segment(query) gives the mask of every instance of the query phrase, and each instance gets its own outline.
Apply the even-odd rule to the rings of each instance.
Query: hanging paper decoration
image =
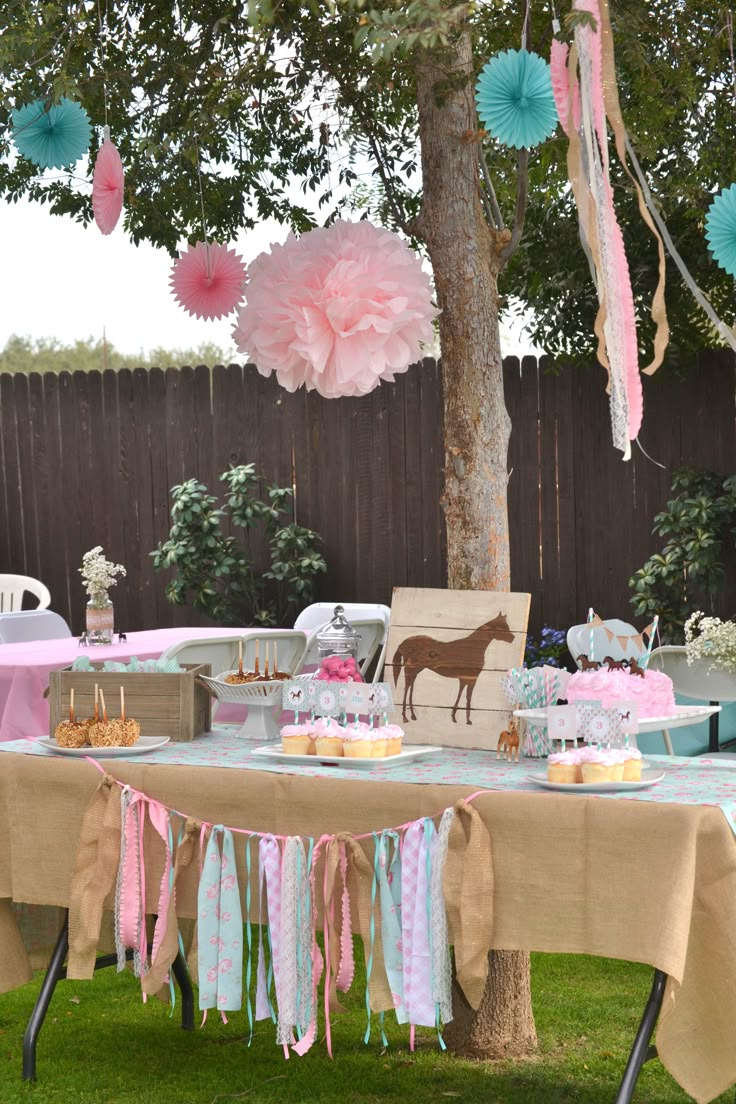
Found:
[[[283,245],[275,245],[250,265],[246,299],[233,332],[238,349],[248,355],[264,377],[275,373],[280,384],[291,393],[303,385],[327,398],[368,394],[383,380],[391,382],[421,356],[422,345],[433,340],[432,321],[439,312],[432,306],[430,277],[422,269],[420,258],[397,235],[366,222],[336,221],[331,227],[312,230],[298,239],[291,234]]]
[[[70,168],[88,151],[91,134],[90,120],[85,110],[80,104],[63,97],[59,102],[47,108],[44,101],[39,100],[11,112],[12,134],[13,140],[20,154],[41,168]]]
[[[736,185],[735,183],[715,197],[709,209],[706,219],[706,237],[716,262],[731,276],[736,276]]]
[[[194,316],[205,319],[218,319],[229,315],[242,301],[246,282],[248,277],[242,258],[234,251],[221,244],[200,241],[186,249],[172,265],[170,283],[174,296],[185,310]]]
[[[485,128],[502,144],[515,148],[529,148],[542,142],[554,132],[557,122],[557,117],[548,64],[535,53],[524,50],[506,50],[496,55],[482,68],[476,87],[476,101],[478,113]]]
[[[581,239],[589,261],[600,303],[594,330],[598,339],[597,357],[608,373],[613,442],[627,460],[631,453],[630,442],[637,437],[642,421],[643,408],[633,291],[621,230],[615,214],[609,171],[607,119],[615,133],[618,155],[627,172],[625,137],[618,99],[612,41],[607,0],[574,0],[572,10],[591,13],[595,26],[583,22],[575,26],[575,42],[569,53],[567,82],[559,75],[563,51],[554,47],[557,96],[568,105],[562,113],[570,141],[568,160],[570,179],[578,211]],[[648,212],[640,189],[635,181],[642,215],[658,241],[660,276],[651,311],[657,325],[654,360],[644,371],[651,374],[660,365],[669,336],[664,305],[664,251],[662,241]],[[572,99],[572,118],[568,109]],[[578,87],[580,106],[577,112]]]
[[[110,139],[109,127],[105,126],[104,131],[103,142],[96,157],[93,178],[92,202],[95,222],[102,233],[106,235],[111,233],[118,221],[122,210],[124,189],[124,174],[122,162],[116,147]]]

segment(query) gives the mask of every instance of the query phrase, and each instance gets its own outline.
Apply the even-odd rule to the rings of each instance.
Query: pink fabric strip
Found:
[[[317,940],[316,873],[317,862],[320,850],[328,844],[332,837],[324,834],[317,842],[314,848],[312,858],[312,864],[309,874],[312,903],[312,971],[313,990],[312,1007],[312,1017],[306,1032],[300,1041],[295,1044],[293,1048],[294,1052],[301,1056],[307,1053],[316,1040],[318,1013],[318,989],[323,970],[324,964]],[[331,1058],[331,1034],[329,1024],[329,1008],[327,1008],[327,1043],[328,1052]],[[326,950],[325,957],[328,955],[327,932],[325,931]]]
[[[342,903],[341,918],[342,922],[341,935],[340,962],[336,982],[336,988],[344,993],[349,990],[354,978],[354,966],[351,913],[347,874],[347,851],[344,841],[340,846],[340,872],[342,880]]]
[[[141,881],[140,856],[140,846],[137,835],[139,807],[138,796],[134,795],[133,801],[128,808],[123,829],[125,836],[125,852],[120,900],[120,914],[119,923],[121,939],[125,948],[138,948],[140,936],[139,928],[141,913],[140,891]]]
[[[164,843],[165,853],[165,861],[159,895],[157,918],[155,925],[151,956],[152,962],[156,959],[160,945],[165,935],[171,892],[172,853],[169,843],[169,817],[168,810],[160,803],[151,801],[149,805],[149,817],[152,825]]]

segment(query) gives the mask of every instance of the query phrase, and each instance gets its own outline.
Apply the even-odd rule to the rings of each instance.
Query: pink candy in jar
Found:
[[[359,682],[363,681],[356,659],[351,656],[343,656],[333,655],[323,659],[315,678],[322,681],[341,682]]]

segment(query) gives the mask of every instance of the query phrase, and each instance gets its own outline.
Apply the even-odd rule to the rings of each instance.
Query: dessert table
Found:
[[[484,752],[449,749],[399,768],[383,766],[369,772],[342,767],[298,767],[253,758],[250,746],[220,727],[211,735],[134,758],[105,760],[105,772],[188,816],[247,830],[313,836],[333,832],[368,833],[436,813],[477,791],[473,804],[490,835],[492,892],[478,917],[478,931],[487,931],[489,948],[604,955],[649,964],[668,976],[656,1041],[660,1059],[683,1088],[699,1102],[708,1102],[736,1081],[736,1053],[732,1045],[736,1005],[736,765],[654,756],[666,777],[647,791],[595,796],[548,792],[528,781],[533,761],[510,764]],[[10,902],[67,906],[77,843],[86,807],[101,786],[102,775],[91,762],[52,755],[34,743],[4,744],[0,756],[0,954],[0,992],[24,982],[30,974]],[[176,885],[179,916],[196,916],[197,872]],[[155,852],[145,858],[155,898],[158,873]]]
[[[0,645],[0,742],[25,738],[49,736],[49,705],[43,694],[48,684],[50,671],[70,665],[79,657],[85,657],[94,662],[109,660],[125,661],[136,655],[140,659],[157,658],[172,645],[186,639],[228,636],[245,631],[234,628],[185,628],[160,629],[128,633],[126,642],[100,646],[81,646],[78,639],[74,637]],[[259,635],[266,636],[269,630],[259,630]]]

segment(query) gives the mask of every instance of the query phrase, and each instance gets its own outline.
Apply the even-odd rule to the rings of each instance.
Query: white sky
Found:
[[[228,351],[235,351],[231,336],[233,318],[208,322],[194,318],[178,306],[168,287],[171,259],[166,252],[146,244],[134,247],[119,224],[110,236],[103,236],[94,225],[85,229],[69,217],[52,216],[46,207],[23,200],[11,205],[0,199],[0,235],[4,256],[0,279],[0,349],[11,335],[56,339],[64,345],[88,338],[101,339],[104,330],[107,338],[119,351],[133,354],[155,348],[190,349],[209,341]],[[288,229],[270,220],[243,234],[235,243],[246,264],[273,242],[284,241]],[[502,326],[503,355],[531,353],[529,341],[516,326]]]

